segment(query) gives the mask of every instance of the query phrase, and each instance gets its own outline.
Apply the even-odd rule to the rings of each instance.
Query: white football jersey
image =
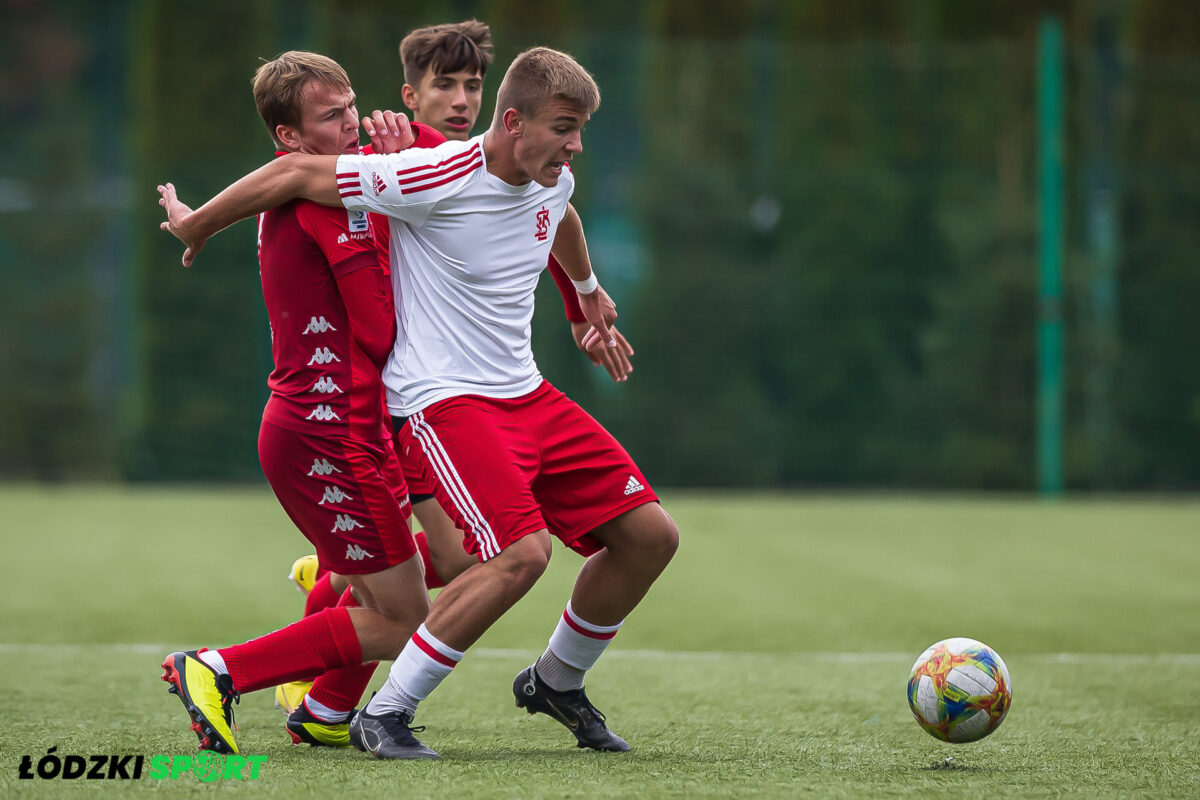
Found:
[[[535,290],[575,184],[569,169],[564,169],[556,186],[547,189],[534,182],[514,187],[486,171],[482,134],[465,142],[451,141],[434,148],[405,150],[391,155],[342,155],[337,162],[338,186],[345,208],[382,213],[390,218],[392,278],[397,312],[397,340],[383,375],[391,414],[407,416],[448,397],[472,394],[498,398],[518,397],[532,391],[542,381],[530,347]]]

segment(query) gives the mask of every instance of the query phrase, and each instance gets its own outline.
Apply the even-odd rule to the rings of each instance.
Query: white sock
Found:
[[[350,712],[334,710],[323,704],[313,699],[309,696],[305,696],[303,703],[310,714],[322,722],[336,723],[344,722],[350,716]]]
[[[197,658],[207,665],[218,675],[228,675],[229,671],[223,658],[217,650],[205,650],[198,653]]]
[[[592,668],[621,627],[622,623],[611,626],[600,626],[587,622],[579,617],[569,602],[549,641],[549,646],[535,665],[535,671],[542,680],[553,689],[563,691],[582,688],[586,671]]]
[[[422,623],[391,666],[387,681],[366,706],[367,713],[374,715],[391,712],[402,711],[414,714],[418,703],[426,698],[448,676],[464,654],[442,643]]]

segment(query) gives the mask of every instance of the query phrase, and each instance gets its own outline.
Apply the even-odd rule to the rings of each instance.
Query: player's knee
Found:
[[[510,573],[513,584],[517,586],[532,586],[546,570],[552,553],[550,535],[529,534],[507,547],[504,552],[503,566]]]
[[[341,595],[349,585],[348,579],[344,576],[334,573],[330,573],[330,578],[329,580],[332,591],[339,595]]]
[[[674,520],[664,511],[660,522],[652,528],[649,535],[645,537],[645,545],[648,550],[648,556],[656,562],[664,566],[671,561],[678,548],[679,542],[679,532]]]
[[[668,513],[657,504],[647,504],[634,511],[629,529],[631,533],[624,538],[625,545],[634,551],[634,557],[641,563],[665,566],[673,557],[678,547],[679,537],[677,526]]]

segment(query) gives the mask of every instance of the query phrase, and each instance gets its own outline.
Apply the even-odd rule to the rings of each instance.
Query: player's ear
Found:
[[[505,131],[515,138],[519,138],[522,134],[523,130],[523,117],[519,111],[513,108],[507,108],[502,116]]]
[[[415,114],[418,109],[418,101],[416,89],[406,82],[401,88],[402,101],[407,108]]]
[[[300,138],[298,130],[291,126],[281,124],[276,126],[275,133],[277,140],[285,146],[285,149],[294,150],[298,150],[300,146]]]

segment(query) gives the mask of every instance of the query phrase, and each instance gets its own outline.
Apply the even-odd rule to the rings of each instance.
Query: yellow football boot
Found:
[[[286,727],[295,746],[304,743],[314,746],[343,747],[350,747],[349,727],[354,711],[346,721],[334,723],[321,720],[311,714],[302,702],[288,717]]]
[[[201,750],[209,750],[220,753],[235,754],[239,752],[233,733],[234,725],[232,705],[240,699],[240,694],[234,691],[229,675],[218,675],[206,664],[197,658],[198,651],[173,652],[162,661],[163,674],[160,679],[170,684],[169,692],[178,695],[192,722],[191,728],[198,736]]]
[[[277,686],[275,690],[275,707],[283,709],[285,713],[290,714],[302,706],[303,701],[312,686],[313,681],[295,681]]]

